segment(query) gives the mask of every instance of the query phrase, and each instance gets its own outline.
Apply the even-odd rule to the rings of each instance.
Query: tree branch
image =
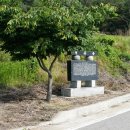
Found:
[[[58,57],[58,55],[56,55],[53,60],[49,68],[50,73],[51,72],[54,64]]]
[[[49,77],[52,77],[51,71],[47,68],[41,57],[42,56],[36,55],[36,57],[40,66],[44,71],[48,73]]]
[[[38,62],[41,68],[44,70],[44,69],[38,56],[36,56]]]

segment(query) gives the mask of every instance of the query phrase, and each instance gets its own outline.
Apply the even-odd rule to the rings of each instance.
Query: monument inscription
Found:
[[[74,76],[78,75],[83,76],[87,76],[96,75],[96,64],[94,63],[82,62],[80,63],[74,63],[72,69],[73,67],[73,75],[76,75]]]
[[[68,79],[69,81],[84,80],[82,81],[89,80],[97,80],[98,78],[97,67],[97,63],[93,61],[80,61],[70,60],[72,61],[68,61],[67,66],[68,64]]]

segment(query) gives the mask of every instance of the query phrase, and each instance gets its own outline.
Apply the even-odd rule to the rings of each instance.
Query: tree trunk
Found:
[[[49,103],[50,102],[52,95],[52,87],[53,79],[52,75],[49,75],[48,73],[48,83],[47,94],[46,99]]]
[[[48,75],[48,83],[47,94],[46,99],[49,103],[50,102],[52,95],[52,85],[53,81],[52,72],[51,74],[53,66],[58,56],[58,55],[55,56],[48,70],[48,68],[47,68],[43,61],[42,57],[40,55],[36,54],[36,57],[40,66],[44,72],[45,71]]]

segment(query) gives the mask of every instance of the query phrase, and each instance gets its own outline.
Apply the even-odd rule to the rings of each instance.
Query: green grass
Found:
[[[37,62],[38,61],[32,62],[32,60],[25,60],[23,61],[16,61],[0,62],[0,87],[20,87],[25,86],[23,87],[31,86],[37,84],[46,84],[47,82],[48,76],[47,78],[47,73],[42,70],[39,66]],[[62,85],[67,82],[67,72],[66,67],[65,65],[60,63],[61,62],[56,62],[55,66],[54,64],[53,72],[52,70],[54,80],[54,84],[59,84],[61,83]],[[49,66],[50,62],[50,60],[47,60],[46,63],[47,66]]]
[[[96,46],[98,52],[98,56],[97,59],[100,65],[99,65],[101,69],[103,68],[105,69],[113,75],[118,76],[122,75],[122,73],[129,72],[130,66],[129,62],[130,60],[130,37],[128,36],[121,36],[109,35],[101,34],[96,36],[96,41],[97,39],[98,43]]]
[[[12,62],[14,61],[5,62],[1,62],[0,65],[0,84],[4,86],[17,86],[30,85],[39,80],[38,78],[37,69],[37,64],[34,63],[30,60],[26,60],[19,62],[20,61]]]
[[[128,53],[130,53],[130,36],[125,36],[113,35],[109,35],[101,34],[103,35],[99,35],[103,38],[110,39],[114,41],[115,41],[114,44],[115,47],[119,48],[120,51],[124,52],[124,51]]]

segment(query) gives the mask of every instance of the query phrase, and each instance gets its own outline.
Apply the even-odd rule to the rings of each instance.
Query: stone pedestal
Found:
[[[62,93],[63,96],[70,97],[80,97],[91,96],[100,94],[104,94],[104,87],[84,87],[80,88],[68,88],[62,89],[61,93]]]
[[[94,80],[88,80],[90,81],[85,81],[86,87],[96,87],[96,81]],[[87,56],[86,59],[88,61],[93,61],[94,59],[94,57],[92,56]]]
[[[89,81],[85,81],[86,88],[87,87],[95,87],[96,85],[96,81],[95,80],[91,80]]]
[[[81,81],[71,81],[70,84],[70,88],[81,88]]]

